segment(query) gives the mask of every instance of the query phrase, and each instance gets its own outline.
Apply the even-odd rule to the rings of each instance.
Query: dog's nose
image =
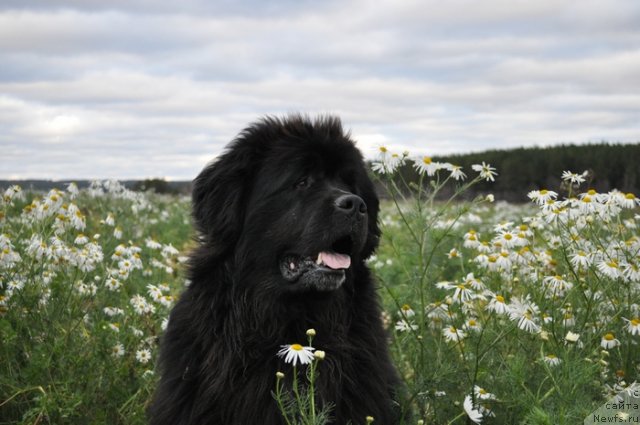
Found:
[[[367,207],[364,201],[359,196],[351,194],[339,196],[335,201],[335,205],[338,211],[350,215],[356,214],[360,215],[364,215],[367,211]]]

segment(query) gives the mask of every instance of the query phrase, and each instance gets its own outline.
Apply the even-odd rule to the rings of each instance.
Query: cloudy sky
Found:
[[[0,178],[146,178],[191,179],[248,123],[265,114],[280,114],[295,111],[339,114],[367,157],[373,155],[380,144],[414,153],[443,154],[512,147],[601,141],[640,142],[640,0],[569,1],[469,0],[343,0],[339,1],[281,0],[274,1],[190,0],[177,1],[133,0],[1,0],[0,9]]]

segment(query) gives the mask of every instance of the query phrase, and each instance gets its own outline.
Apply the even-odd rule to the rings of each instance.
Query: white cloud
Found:
[[[338,113],[368,156],[381,144],[402,150],[433,154],[518,146],[601,140],[640,142],[640,27],[640,3],[630,0],[569,2],[492,0],[488,2],[455,0],[450,2],[422,1],[265,2],[254,7],[249,3],[191,1],[175,4],[140,1],[125,2],[67,1],[64,7],[51,7],[49,1],[6,1],[0,11],[0,142],[9,159],[0,163],[0,177],[105,177],[124,178],[158,176],[189,179],[248,123],[263,115],[296,111]]]

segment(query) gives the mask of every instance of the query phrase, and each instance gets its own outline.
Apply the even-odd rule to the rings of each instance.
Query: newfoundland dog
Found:
[[[316,404],[332,404],[331,424],[364,424],[366,416],[373,416],[376,424],[389,425],[397,422],[394,394],[399,379],[390,359],[375,284],[365,262],[375,251],[380,235],[377,220],[379,204],[362,157],[337,117],[322,117],[315,120],[296,115],[283,118],[266,118],[244,129],[219,158],[205,168],[193,182],[193,216],[200,242],[190,258],[189,276],[191,283],[172,311],[161,345],[160,364],[161,379],[149,411],[151,424],[184,425],[284,424],[272,394],[276,386],[276,371],[282,371],[290,379],[294,369],[276,355],[281,345],[306,342],[305,330],[312,328],[317,332],[313,345],[327,354],[318,367]],[[297,372],[304,374],[304,365]]]

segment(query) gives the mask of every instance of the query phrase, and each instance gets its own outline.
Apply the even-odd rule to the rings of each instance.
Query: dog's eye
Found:
[[[309,187],[311,183],[311,179],[308,177],[304,177],[296,182],[295,187],[297,189],[304,189]]]

